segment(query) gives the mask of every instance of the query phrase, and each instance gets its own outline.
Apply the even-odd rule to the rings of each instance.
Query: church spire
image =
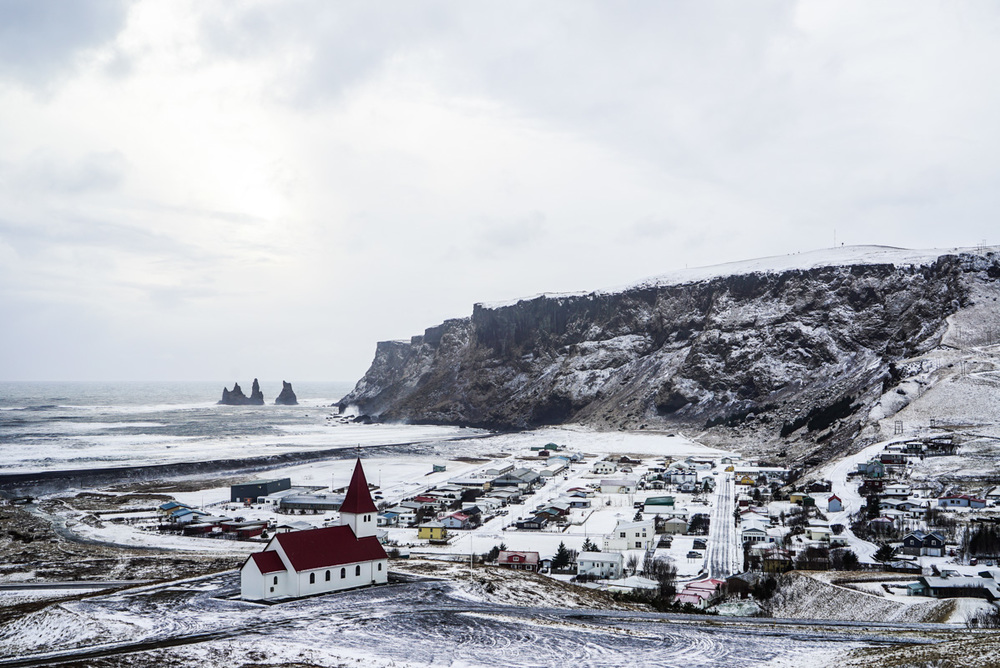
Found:
[[[343,503],[340,509],[341,513],[359,514],[364,513],[376,513],[377,509],[372,499],[360,459],[358,457],[355,467],[354,472]]]

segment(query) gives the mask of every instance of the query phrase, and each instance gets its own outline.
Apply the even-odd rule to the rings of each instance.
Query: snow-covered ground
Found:
[[[585,593],[570,597],[560,583],[483,568],[469,573],[453,567],[444,580],[426,580],[351,591],[266,606],[231,599],[239,583],[235,573],[184,582],[146,587],[69,602],[26,615],[0,628],[0,655],[5,658],[52,660],[71,657],[82,650],[94,651],[97,657],[129,649],[133,663],[183,665],[306,664],[320,666],[486,666],[716,666],[721,665],[810,667],[836,665],[838,654],[879,641],[893,642],[892,633],[908,634],[907,629],[872,631],[860,627],[787,624],[783,622],[697,618],[620,610],[589,610]],[[503,599],[530,605],[508,606]],[[163,649],[166,640],[178,646]]]

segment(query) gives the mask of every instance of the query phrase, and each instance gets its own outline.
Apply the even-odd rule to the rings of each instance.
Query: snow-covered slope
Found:
[[[647,280],[620,291],[538,297],[503,306],[475,305],[472,317],[447,321],[406,342],[380,342],[373,365],[344,402],[383,419],[514,428],[576,421],[606,428],[665,428],[718,426],[780,446],[779,437],[792,436],[834,450],[855,436],[867,422],[869,411],[903,376],[895,364],[936,348],[948,330],[948,318],[997,292],[1000,257],[989,248],[981,252],[914,251],[881,247],[848,247],[685,271]]]

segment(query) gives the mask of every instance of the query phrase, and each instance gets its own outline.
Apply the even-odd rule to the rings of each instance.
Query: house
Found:
[[[857,464],[857,468],[858,472],[867,477],[872,478],[883,478],[885,475],[885,466],[878,458],[874,458],[866,462]]]
[[[814,522],[807,525],[806,534],[809,540],[816,541],[829,541],[832,534],[830,527],[824,523]]]
[[[618,470],[616,464],[612,462],[604,460],[605,461],[599,461],[594,464],[592,471],[595,475],[609,475],[614,473]]]
[[[949,495],[938,498],[938,506],[950,508],[955,507],[967,507],[975,509],[984,508],[987,502],[983,499],[966,495]]]
[[[181,509],[188,508],[190,507],[175,501],[171,501],[160,505],[158,508],[158,513],[168,517],[174,512]]]
[[[173,511],[169,517],[170,521],[176,524],[188,524],[194,522],[200,522],[202,518],[207,517],[208,513],[198,510],[185,507],[181,507]]]
[[[600,492],[606,494],[632,494],[636,492],[637,482],[635,479],[602,479],[600,486]]]
[[[382,527],[394,527],[399,525],[399,515],[398,513],[386,511],[377,515],[377,526]]]
[[[889,484],[884,487],[883,496],[892,498],[905,499],[909,497],[911,492],[909,485],[898,483]]]
[[[842,501],[839,496],[835,495],[830,496],[827,501],[828,505],[828,512],[839,512],[843,510],[843,506]]]
[[[806,491],[811,494],[827,493],[831,491],[832,487],[832,483],[828,480],[819,480],[811,483],[806,487]]]
[[[675,601],[682,604],[690,604],[700,608],[705,608],[716,598],[720,595],[721,587],[726,584],[724,580],[709,579],[701,581],[690,583],[676,596]]]
[[[340,514],[340,525],[336,526],[276,534],[261,552],[250,555],[241,569],[241,598],[248,600],[263,600],[320,594],[373,584],[386,583],[388,557],[376,536],[375,516],[377,511],[371,497],[361,463],[358,459]]]
[[[498,566],[517,570],[522,570],[537,571],[539,567],[539,552],[520,552],[504,550],[499,553],[497,560]]]
[[[686,534],[688,529],[688,524],[686,520],[674,517],[669,519],[668,519],[663,523],[664,529],[664,533],[669,534]]]
[[[1000,583],[991,578],[975,577],[965,577],[959,575],[947,577],[917,577],[918,586],[908,590],[909,595],[920,595],[938,598],[982,598],[992,602],[1000,599]]]
[[[447,527],[441,522],[433,521],[421,524],[418,528],[418,539],[437,541],[447,540]]]
[[[589,508],[591,507],[591,501],[589,498],[571,497],[568,499],[569,507],[576,509]]]
[[[637,549],[649,550],[654,544],[655,533],[652,519],[639,521],[619,521],[614,530],[604,538],[604,548],[605,552]]]
[[[789,502],[806,507],[815,506],[815,499],[806,493],[793,493],[789,495]]]
[[[471,523],[469,518],[466,514],[459,512],[443,517],[440,523],[447,529],[467,530],[471,528]]]
[[[922,531],[912,531],[903,538],[902,550],[904,554],[915,556],[932,556],[936,557],[944,555],[945,547],[945,539],[943,535],[937,532],[926,533]]]
[[[891,530],[894,524],[894,519],[886,515],[882,515],[869,521],[869,527],[876,532],[885,532]]]
[[[620,579],[623,574],[623,555],[619,552],[608,553],[594,552],[582,552],[577,556],[578,574],[604,579]]]
[[[518,530],[541,530],[550,522],[549,518],[541,514],[539,514],[532,517],[517,521],[516,526]]]
[[[672,470],[663,476],[667,482],[674,485],[693,484],[697,484],[697,474],[695,471],[687,470]]]
[[[898,466],[906,464],[907,456],[906,454],[899,452],[884,452],[879,455],[879,460],[882,464],[887,465]]]
[[[763,523],[756,521],[745,523],[741,531],[741,544],[751,543],[762,543],[767,541],[767,528]]]

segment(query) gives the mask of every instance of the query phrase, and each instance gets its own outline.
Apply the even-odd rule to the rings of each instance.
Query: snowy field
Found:
[[[133,590],[73,601],[22,617],[0,628],[0,657],[43,663],[85,655],[93,659],[128,650],[130,663],[179,665],[304,664],[320,666],[685,666],[775,666],[802,667],[835,665],[845,652],[889,640],[908,629],[875,629],[768,621],[707,619],[649,613],[558,607],[563,598],[526,580],[524,585],[539,603],[534,607],[512,607],[477,593],[468,580],[422,580],[359,590],[266,606],[233,600],[239,584],[235,572],[209,578]],[[166,641],[177,646],[162,649]]]

